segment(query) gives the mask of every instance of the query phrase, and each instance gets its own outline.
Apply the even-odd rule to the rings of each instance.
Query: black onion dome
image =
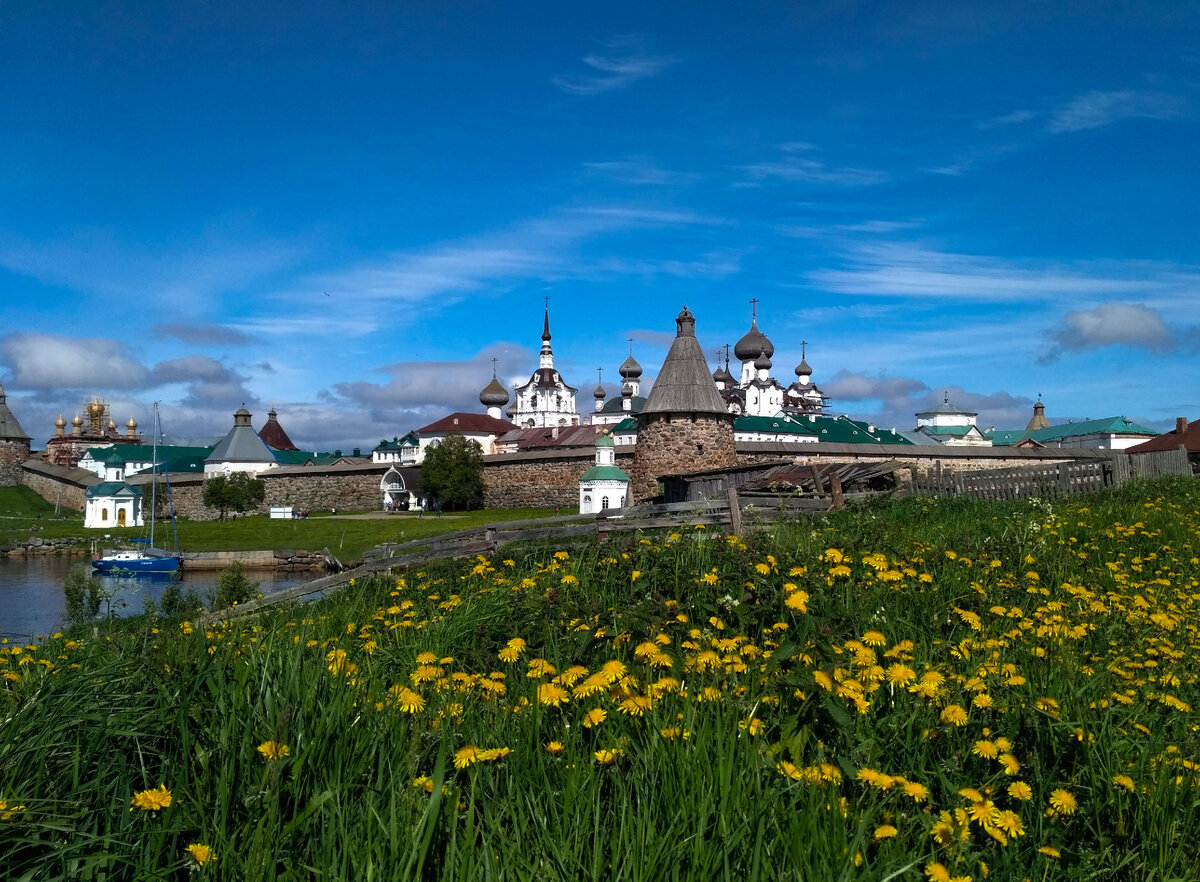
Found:
[[[633,379],[640,378],[643,371],[642,367],[634,358],[631,354],[619,367],[619,373],[622,378],[627,379]]]
[[[598,384],[593,393],[594,398],[598,400],[604,400],[607,394],[602,385]]]
[[[499,383],[498,379],[494,376],[487,386],[481,392],[479,398],[480,402],[486,406],[491,406],[502,407],[509,402],[509,392]]]
[[[765,349],[764,348],[754,362],[754,367],[758,370],[769,370],[773,364]]]
[[[774,348],[770,341],[757,327],[756,320],[752,320],[751,329],[735,344],[734,353],[737,360],[744,362],[756,358],[764,352],[770,358],[774,353]]]
[[[795,373],[798,377],[803,376],[811,376],[812,372],[812,368],[803,357],[799,365],[795,369]]]

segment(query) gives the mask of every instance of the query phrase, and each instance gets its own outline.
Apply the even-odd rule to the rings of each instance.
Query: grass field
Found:
[[[0,847],[10,879],[136,879],[907,880],[1196,879],[1200,853],[1200,736],[1194,711],[1200,678],[1200,487],[1180,478],[1058,504],[911,500],[788,523],[743,538],[693,530],[477,558],[381,576],[325,601],[208,629],[184,621],[55,638],[41,646],[7,647],[0,669]]]
[[[356,560],[368,549],[387,542],[401,542],[493,522],[545,516],[549,513],[546,509],[493,509],[476,512],[429,515],[422,518],[407,513],[375,518],[351,518],[348,512],[334,518],[324,511],[305,519],[273,519],[258,515],[222,521],[178,521],[180,548],[187,552],[271,550],[293,548],[317,550],[327,548],[344,563]],[[61,512],[56,516],[52,505],[26,487],[0,488],[0,545],[22,541],[34,535],[46,538],[114,536],[127,539],[146,535],[146,528],[83,530],[81,513]],[[170,523],[161,521],[156,525],[156,545],[171,541]]]

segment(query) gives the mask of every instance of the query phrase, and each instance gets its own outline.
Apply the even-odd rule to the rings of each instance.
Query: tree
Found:
[[[229,475],[220,475],[208,479],[205,484],[202,501],[206,507],[219,509],[220,519],[225,520],[227,513],[231,511],[242,513],[261,505],[265,498],[265,484],[264,479],[253,477],[243,472],[235,472]]]
[[[420,484],[421,491],[425,497],[435,499],[439,506],[451,510],[465,510],[481,508],[483,504],[484,490],[482,449],[476,441],[467,439],[460,434],[450,433],[439,443],[427,449],[422,465]]]

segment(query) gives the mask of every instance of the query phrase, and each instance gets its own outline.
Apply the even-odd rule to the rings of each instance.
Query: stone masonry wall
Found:
[[[28,486],[50,503],[81,512],[85,510],[86,498],[86,488],[70,482],[58,480],[50,476],[27,470],[21,470],[20,483]]]
[[[28,441],[0,440],[0,486],[15,486],[21,483],[21,463],[28,459],[30,454],[30,446]]]
[[[632,473],[631,504],[643,504],[658,494],[659,478],[664,475],[685,473],[736,465],[738,461],[732,426],[732,418],[706,415],[655,415],[640,419]]]
[[[265,497],[262,506],[246,514],[266,514],[272,506],[291,506],[297,510],[376,510],[382,507],[381,478],[387,467],[381,465],[376,471],[324,472],[273,474],[269,471],[261,474],[265,484]],[[194,520],[214,520],[220,513],[203,505],[203,479],[199,476],[180,476],[171,480],[171,493],[176,515]],[[129,480],[131,484],[139,484],[135,476]]]
[[[915,467],[920,475],[936,472],[939,466],[947,472],[1029,468],[1038,465],[1077,461],[1077,457],[1070,455],[1047,455],[1036,459],[1000,456],[983,458],[969,457],[940,458],[933,454],[914,454],[911,447],[898,447],[894,454],[882,455],[877,453],[860,455],[844,454],[805,454],[789,451],[776,453],[739,451],[737,455],[737,465],[747,465],[759,463],[804,464],[828,463],[833,464],[894,461],[905,466]],[[1064,449],[1063,453],[1068,454],[1072,452]]]
[[[583,473],[595,464],[595,450],[586,449],[552,458],[530,456],[524,459],[520,454],[501,455],[489,461],[485,458],[485,508],[543,507],[556,506],[573,512],[579,507],[579,480]],[[632,467],[633,455],[627,452],[618,452],[615,465],[628,473]]]

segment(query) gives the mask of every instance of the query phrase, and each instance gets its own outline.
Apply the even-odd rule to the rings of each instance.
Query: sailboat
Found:
[[[93,553],[92,567],[97,571],[126,575],[172,573],[179,569],[181,556],[178,550],[177,531],[175,541],[176,551],[170,551],[158,548],[154,544],[156,511],[157,469],[157,449],[160,430],[158,403],[155,401],[151,476],[150,534],[148,538],[131,540],[142,547],[130,549],[111,549],[101,553]],[[168,497],[170,501],[169,478],[164,470]],[[174,526],[174,511],[172,503],[171,508],[172,525]]]

